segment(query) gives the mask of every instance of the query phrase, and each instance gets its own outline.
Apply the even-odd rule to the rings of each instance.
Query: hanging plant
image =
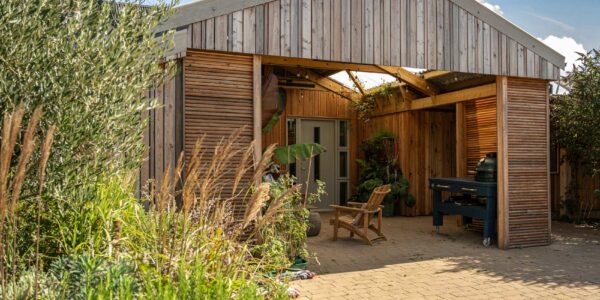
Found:
[[[352,106],[357,112],[359,120],[368,121],[374,112],[376,107],[376,101],[381,98],[388,99],[391,94],[394,87],[391,83],[384,83],[377,88],[373,92],[366,93],[362,96],[360,100],[352,102]]]

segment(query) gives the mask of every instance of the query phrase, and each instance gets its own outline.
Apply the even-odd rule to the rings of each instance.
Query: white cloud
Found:
[[[578,61],[579,56],[577,52],[581,53],[585,53],[587,52],[584,47],[583,44],[579,43],[570,37],[559,37],[552,35],[550,35],[544,39],[538,38],[543,42],[550,47],[564,56],[566,62],[565,71],[568,72],[572,71],[574,64],[579,65]],[[561,71],[562,75],[566,75],[564,71]]]
[[[570,32],[574,32],[575,30],[576,29],[572,26],[566,23],[553,18],[538,14],[534,13],[528,13],[528,14],[545,22],[552,24],[565,31]]]
[[[503,15],[503,11],[502,11],[500,6],[498,5],[492,4],[488,2],[485,0],[476,0],[480,3],[497,14],[499,15]]]

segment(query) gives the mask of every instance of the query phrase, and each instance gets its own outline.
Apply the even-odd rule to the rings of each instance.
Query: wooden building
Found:
[[[272,143],[284,144],[296,142],[319,141],[330,149],[318,176],[326,178],[332,204],[349,195],[359,172],[356,162],[359,143],[382,129],[395,133],[400,165],[411,183],[411,191],[418,200],[414,208],[401,207],[399,213],[406,216],[431,215],[431,193],[428,187],[428,178],[438,176],[467,176],[485,152],[498,152],[498,244],[502,249],[549,244],[550,240],[548,97],[548,82],[557,79],[565,58],[500,16],[473,0],[204,0],[179,7],[176,14],[156,31],[175,30],[176,45],[168,54],[179,66],[176,76],[149,93],[165,107],[151,113],[148,132],[149,158],[141,172],[142,182],[149,178],[160,180],[160,175],[182,150],[187,154],[197,139],[205,135],[205,146],[213,148],[221,138],[245,125],[240,145],[257,139],[255,155],[259,157],[263,147]],[[377,100],[376,108],[368,123],[358,119],[350,104],[370,92],[343,86],[328,76],[340,71],[384,72],[397,78],[391,96]],[[263,76],[271,72],[276,75],[280,86],[286,90],[287,104],[277,124],[266,135],[261,132],[263,115],[262,92]],[[408,71],[405,67],[428,70],[418,74]]]

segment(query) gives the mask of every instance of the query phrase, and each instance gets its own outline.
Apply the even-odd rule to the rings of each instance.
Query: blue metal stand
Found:
[[[462,215],[466,225],[469,224],[472,218],[482,219],[484,223],[483,236],[483,245],[487,247],[491,244],[491,238],[495,236],[496,230],[497,200],[496,196],[497,184],[488,182],[478,182],[470,178],[429,178],[430,187],[433,191],[433,225],[436,226],[436,230],[439,234],[439,226],[443,226],[443,215]],[[486,197],[487,200],[485,205],[465,205],[449,202],[442,202],[442,192],[446,192],[468,194],[475,196]]]

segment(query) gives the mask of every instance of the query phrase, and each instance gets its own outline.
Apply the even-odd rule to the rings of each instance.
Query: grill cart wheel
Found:
[[[489,247],[491,244],[491,238],[489,237],[488,238],[484,238],[483,241],[484,248],[485,247]]]

